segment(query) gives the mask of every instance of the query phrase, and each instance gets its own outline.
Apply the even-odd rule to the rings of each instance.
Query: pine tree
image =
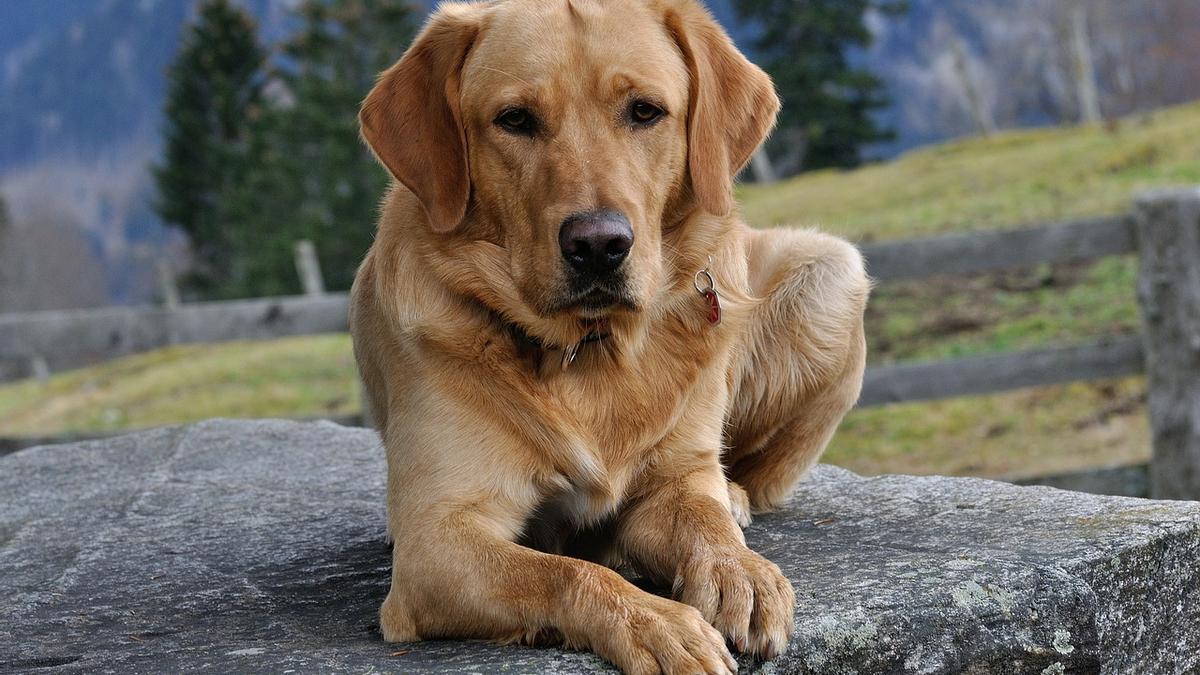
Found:
[[[327,286],[335,290],[347,289],[361,260],[373,238],[380,200],[388,183],[387,176],[370,155],[359,138],[357,111],[379,73],[400,58],[416,31],[416,14],[403,0],[304,0],[297,10],[302,23],[298,33],[285,44],[278,77],[289,103],[277,106],[255,126],[263,157],[258,172],[247,180],[236,210],[247,223],[260,223],[245,230],[257,252],[245,270],[246,292],[254,295],[296,291],[299,282],[292,261],[292,246],[298,239],[314,240]]]
[[[230,275],[235,256],[233,228],[227,208],[230,197],[254,160],[249,155],[249,121],[262,112],[261,88],[266,54],[259,44],[254,19],[227,0],[203,0],[195,23],[187,28],[179,54],[168,71],[169,86],[166,106],[165,149],[163,163],[153,169],[158,192],[155,208],[164,221],[180,227],[191,239],[194,265],[187,283],[202,294],[220,294]]]
[[[757,32],[754,42],[757,60],[774,79],[783,103],[778,130],[770,147],[778,153],[799,152],[798,162],[793,160],[791,170],[854,166],[861,161],[861,149],[864,145],[890,139],[893,134],[878,127],[870,113],[887,105],[882,81],[867,71],[854,66],[847,55],[852,49],[869,47],[872,37],[864,22],[867,11],[897,12],[903,10],[903,4],[883,0],[735,0],[738,17],[753,24]]]

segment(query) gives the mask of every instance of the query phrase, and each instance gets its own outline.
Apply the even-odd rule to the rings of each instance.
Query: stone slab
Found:
[[[611,672],[612,668],[591,654],[457,641],[386,645],[379,638],[374,615],[387,589],[390,553],[384,538],[383,453],[374,432],[324,423],[217,421],[85,443],[26,449],[0,459],[0,636],[0,672],[179,672]],[[822,465],[782,512],[757,518],[746,535],[752,546],[779,564],[797,589],[796,632],[786,654],[770,664],[742,660],[743,673],[1184,672],[1200,670],[1200,504],[1097,496],[973,479],[893,476],[866,478]]]

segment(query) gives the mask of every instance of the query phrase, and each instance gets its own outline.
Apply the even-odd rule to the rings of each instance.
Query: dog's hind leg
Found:
[[[738,483],[730,481],[727,485],[729,494],[730,510],[736,523],[743,529],[749,526],[752,521],[752,513],[747,493]]]
[[[870,287],[859,251],[842,239],[812,231],[780,230],[751,231],[747,248],[751,290],[761,301],[753,313],[732,368],[733,397],[725,435],[727,476],[744,489],[754,512],[778,508],[823,452],[845,414],[851,409],[860,394],[866,351],[862,319]]]

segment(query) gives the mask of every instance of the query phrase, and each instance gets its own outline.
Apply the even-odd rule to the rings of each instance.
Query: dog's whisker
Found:
[[[663,241],[661,245],[664,250],[665,255],[668,259],[668,262],[673,265],[682,258],[682,256],[678,249],[673,245],[665,241]]]

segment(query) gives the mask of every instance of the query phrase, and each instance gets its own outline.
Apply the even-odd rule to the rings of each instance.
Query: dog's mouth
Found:
[[[601,318],[617,310],[637,311],[637,304],[624,288],[616,288],[606,285],[594,284],[587,288],[581,289],[566,295],[554,308],[554,313],[572,313],[588,319]]]
[[[593,288],[577,300],[574,305],[582,309],[589,310],[602,310],[607,309],[619,303],[621,299],[619,295],[602,288]]]

